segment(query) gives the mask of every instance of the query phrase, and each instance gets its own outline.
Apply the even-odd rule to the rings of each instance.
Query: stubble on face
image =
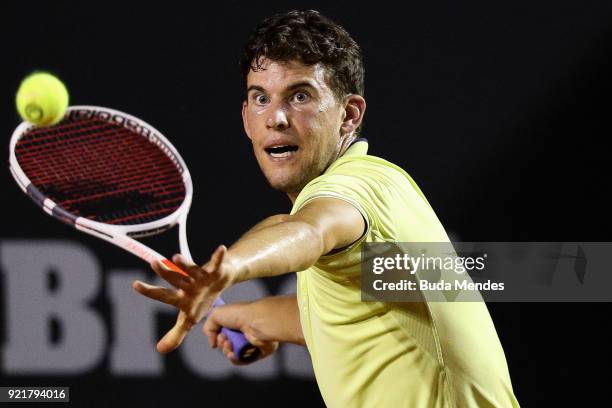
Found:
[[[267,180],[272,187],[288,194],[293,201],[306,184],[324,172],[327,168],[339,155],[346,140],[340,134],[340,128],[345,114],[343,108],[327,84],[325,68],[319,64],[308,66],[296,61],[285,62],[265,61],[262,70],[250,71],[247,78],[248,95],[243,108],[243,117],[247,133],[252,142],[256,158]]]

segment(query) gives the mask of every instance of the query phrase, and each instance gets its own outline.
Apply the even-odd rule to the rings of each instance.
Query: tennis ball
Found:
[[[67,90],[65,86],[58,78],[51,74],[46,72],[37,72],[30,75],[23,80],[16,95],[16,104],[18,112],[23,119],[39,126],[50,126],[59,122],[63,117],[69,102],[69,98]]]

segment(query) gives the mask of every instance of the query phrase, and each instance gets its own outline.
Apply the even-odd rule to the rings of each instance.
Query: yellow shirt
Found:
[[[292,214],[317,197],[333,197],[347,201],[360,211],[367,224],[367,231],[359,241],[337,253],[321,257],[314,266],[298,273],[297,296],[303,333],[312,359],[316,379],[327,406],[340,408],[361,407],[417,408],[428,407],[519,407],[512,388],[504,353],[485,303],[481,302],[360,302],[360,242],[449,242],[448,236],[425,197],[411,177],[399,167],[380,158],[367,155],[367,141],[357,141],[320,176],[313,180],[301,191],[294,204]]]

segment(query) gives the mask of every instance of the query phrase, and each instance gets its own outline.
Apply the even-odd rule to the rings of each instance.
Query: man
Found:
[[[306,344],[312,358],[315,374],[325,402],[329,407],[517,407],[504,355],[485,303],[396,303],[360,301],[360,243],[365,242],[449,242],[447,234],[416,184],[402,169],[382,159],[367,155],[367,141],[357,138],[366,108],[363,85],[364,71],[359,47],[344,29],[314,11],[291,12],[264,20],[255,30],[246,47],[242,65],[248,93],[242,109],[244,127],[262,171],[272,187],[286,193],[293,204],[292,213],[271,216],[248,231],[228,249],[220,245],[204,266],[193,265],[177,254],[172,260],[189,275],[173,273],[156,262],[151,267],[176,288],[168,289],[135,282],[134,289],[147,296],[180,308],[177,324],[158,342],[158,350],[164,354],[179,346],[187,332],[205,316],[214,300],[228,287],[244,280],[299,271],[297,295],[265,298],[258,301],[215,308],[203,327],[212,347],[220,347],[232,363],[239,363],[226,338],[220,334],[221,326],[241,330],[252,344],[260,348],[263,358],[276,350],[279,341]]]

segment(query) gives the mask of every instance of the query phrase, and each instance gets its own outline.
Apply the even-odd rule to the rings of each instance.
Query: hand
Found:
[[[249,303],[236,303],[216,307],[207,318],[203,328],[204,334],[208,337],[209,343],[212,348],[219,348],[222,353],[235,365],[245,365],[250,363],[241,361],[238,358],[232,351],[232,345],[221,331],[223,327],[241,331],[249,342],[260,350],[260,359],[264,358],[270,355],[278,349],[279,343],[257,328],[257,321],[251,312]]]
[[[173,263],[186,273],[185,275],[172,271],[158,261],[151,262],[151,267],[157,274],[175,287],[175,290],[151,285],[138,281],[133,282],[133,289],[145,296],[176,307],[180,310],[175,326],[157,343],[157,350],[161,353],[167,353],[174,350],[181,344],[189,330],[204,317],[223,290],[230,286],[233,282],[235,274],[234,268],[226,259],[227,248],[221,244],[215,251],[208,262],[201,267],[189,261],[181,255],[175,255],[172,259]]]

